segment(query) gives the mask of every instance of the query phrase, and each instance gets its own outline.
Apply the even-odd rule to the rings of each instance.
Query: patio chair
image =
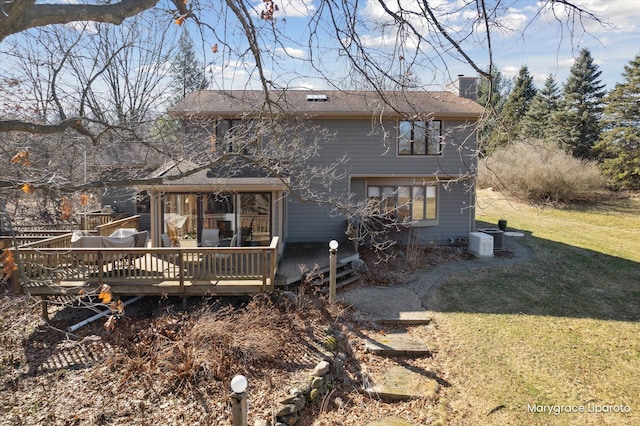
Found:
[[[221,230],[217,228],[215,229],[203,229],[201,237],[201,247],[215,247],[219,246],[220,240],[219,234]]]
[[[170,239],[168,234],[166,233],[162,233],[161,236],[162,246],[165,247],[172,247]]]
[[[241,239],[244,245],[245,242],[249,243],[252,241],[253,237],[253,226],[255,219],[256,218],[252,218],[249,226],[245,227],[241,227]]]
[[[172,264],[178,264],[179,260],[179,256],[175,253],[169,254],[156,254],[155,256],[159,258],[164,261],[168,262]],[[167,233],[162,233],[161,236],[162,247],[169,248],[175,247],[171,243],[171,239]]]
[[[200,266],[202,274],[208,274],[217,271],[217,273],[223,272],[227,273],[233,270],[231,263],[233,259],[231,254],[227,253],[220,253],[204,252]],[[238,239],[237,234],[234,234],[228,247],[236,247]]]

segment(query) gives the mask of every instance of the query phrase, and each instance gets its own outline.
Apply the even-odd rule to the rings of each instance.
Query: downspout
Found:
[[[72,332],[90,323],[95,321],[100,318],[107,315],[112,312],[110,308],[104,311],[94,315],[93,316],[78,323],[69,327],[67,331]],[[142,298],[144,296],[137,296],[124,302],[124,307]]]

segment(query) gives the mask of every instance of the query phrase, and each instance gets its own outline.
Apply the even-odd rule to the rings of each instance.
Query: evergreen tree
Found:
[[[555,135],[560,145],[568,149],[575,157],[586,159],[593,157],[593,148],[600,138],[601,126],[600,121],[603,108],[601,99],[605,96],[604,86],[599,79],[601,72],[594,62],[589,50],[585,48],[581,50],[579,57],[571,68],[570,74],[564,87],[560,111],[554,118]]]
[[[187,32],[183,30],[178,45],[178,51],[172,62],[171,71],[173,78],[172,86],[176,95],[172,103],[174,104],[183,99],[193,91],[205,89],[207,86],[207,82],[203,66],[201,62],[197,60],[192,41]]]
[[[640,190],[640,53],[624,68],[623,76],[626,82],[616,84],[615,88],[605,97],[605,107],[603,119],[604,127],[602,140],[598,143],[596,151],[600,154],[602,170],[609,176],[622,188]]]
[[[549,75],[545,81],[544,87],[536,93],[530,104],[527,112],[523,118],[520,128],[520,134],[521,138],[528,138],[543,139],[548,138],[551,134],[552,123],[551,118],[558,110],[558,106],[560,99],[560,92],[557,84],[552,75]]]
[[[495,147],[500,145],[502,140],[504,140],[504,133],[498,119],[501,113],[511,88],[510,81],[504,78],[501,72],[493,68],[490,70],[491,80],[485,77],[480,77],[477,90],[478,92],[477,102],[487,108],[488,112],[480,123],[479,138],[480,149],[489,154]]]
[[[502,122],[505,129],[505,135],[508,141],[514,140],[520,133],[521,121],[527,112],[532,101],[536,93],[536,89],[533,83],[533,79],[528,70],[526,65],[521,67],[517,75],[514,80],[513,88],[505,102],[501,115]]]
[[[501,72],[496,70],[495,67],[490,70],[491,80],[483,76],[479,78],[477,89],[477,102],[483,106],[490,107],[496,111],[496,113],[500,113],[510,90],[510,82],[504,78]]]

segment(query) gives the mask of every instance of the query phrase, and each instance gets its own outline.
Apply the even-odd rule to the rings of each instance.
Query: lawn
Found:
[[[598,424],[625,425],[640,424],[640,382],[638,375],[640,368],[640,198],[636,197],[579,209],[537,208],[515,201],[506,201],[496,192],[480,191],[478,199],[478,220],[494,225],[498,219],[507,219],[509,228],[523,231],[526,235],[519,240],[536,253],[532,261],[508,267],[488,267],[449,276],[430,299],[430,306],[438,326],[439,359],[451,385],[446,392],[449,424],[529,425],[534,424],[569,425]]]

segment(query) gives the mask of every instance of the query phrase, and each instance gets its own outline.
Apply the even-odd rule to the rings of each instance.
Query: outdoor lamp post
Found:
[[[231,381],[231,388],[233,392],[231,395],[232,403],[232,426],[247,426],[247,416],[248,406],[246,392],[245,393],[248,383],[247,378],[242,375],[235,375]]]
[[[329,243],[330,272],[330,284],[329,299],[330,303],[334,303],[336,300],[336,280],[337,258],[337,250],[339,245],[336,240],[331,240]]]

